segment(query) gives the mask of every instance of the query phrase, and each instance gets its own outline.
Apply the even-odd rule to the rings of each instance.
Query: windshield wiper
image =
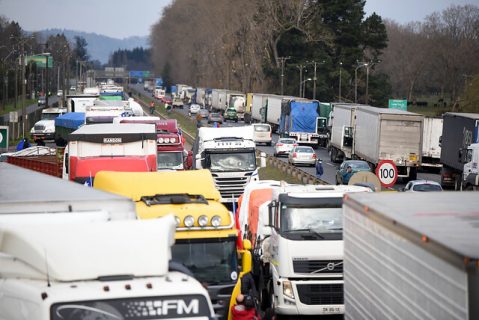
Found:
[[[178,204],[195,203],[208,204],[207,200],[205,199],[203,195],[193,195],[184,193],[186,194],[157,194],[153,196],[143,196],[140,200],[144,202],[148,206],[160,204]]]
[[[325,239],[325,237],[321,235],[321,234],[314,230],[309,228],[306,228],[302,229],[296,229],[284,231],[288,233],[301,232],[307,232],[311,233],[315,235],[319,238],[321,239]]]

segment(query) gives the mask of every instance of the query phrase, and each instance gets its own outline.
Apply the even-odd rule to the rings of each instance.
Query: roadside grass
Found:
[[[1,105],[0,110],[0,115],[4,115],[7,114],[12,111],[20,110],[22,107],[21,102],[21,98],[17,103],[16,109],[14,103],[15,102],[10,102],[5,105]],[[38,101],[35,99],[26,99],[25,102],[25,107],[36,103]]]
[[[283,180],[287,182],[287,183],[296,184],[303,184],[301,181],[296,178],[281,171],[277,168],[272,165],[267,165],[266,167],[258,169],[259,173],[260,180],[275,180],[279,181]]]

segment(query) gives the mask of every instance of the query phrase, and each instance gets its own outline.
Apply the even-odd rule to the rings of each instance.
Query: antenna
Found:
[[[44,249],[45,255],[46,272],[47,280],[47,287],[51,287],[49,272],[48,263],[47,253],[46,249]]]

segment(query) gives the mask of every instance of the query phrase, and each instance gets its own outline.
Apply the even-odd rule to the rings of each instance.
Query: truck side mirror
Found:
[[[266,224],[265,225],[269,227],[273,227],[274,228],[275,223],[274,218],[274,214],[276,209],[278,205],[276,201],[275,202],[274,200],[270,202],[268,206],[268,220]]]

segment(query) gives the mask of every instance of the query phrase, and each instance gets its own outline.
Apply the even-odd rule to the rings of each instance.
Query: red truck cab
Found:
[[[191,168],[192,162],[192,158],[191,151],[187,152],[185,149],[185,139],[181,131],[178,127],[177,120],[175,119],[162,119],[158,117],[152,117],[146,116],[144,117],[130,117],[118,118],[114,120],[114,123],[133,123],[154,124],[156,132],[157,154],[157,170],[186,170]]]

